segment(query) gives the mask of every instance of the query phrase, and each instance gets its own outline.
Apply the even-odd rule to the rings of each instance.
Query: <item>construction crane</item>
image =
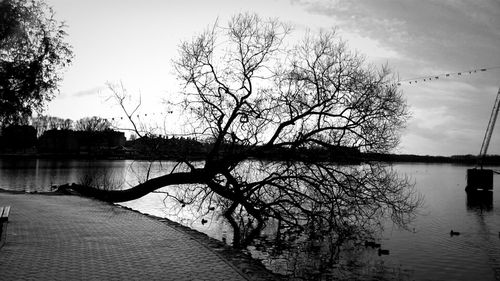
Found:
[[[493,190],[493,170],[487,169],[483,169],[483,164],[489,145],[495,125],[499,111],[500,107],[500,87],[493,106],[492,111],[485,134],[481,147],[481,149],[478,158],[478,162],[480,169],[476,168],[467,170],[467,184],[466,191],[476,191],[479,189],[486,191]]]
[[[500,106],[500,87],[495,101],[493,108],[488,124],[482,144],[481,149],[479,155],[479,159],[481,168],[482,168],[483,160],[487,153],[487,152],[491,138],[495,125],[497,118]]]

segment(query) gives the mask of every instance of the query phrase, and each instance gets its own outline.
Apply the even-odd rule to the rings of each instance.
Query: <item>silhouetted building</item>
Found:
[[[116,151],[116,147],[122,147],[125,143],[125,137],[123,132],[111,131],[102,131],[94,132],[65,130],[48,130],[38,139],[38,152],[44,154],[84,155],[105,156],[112,156],[113,151]]]

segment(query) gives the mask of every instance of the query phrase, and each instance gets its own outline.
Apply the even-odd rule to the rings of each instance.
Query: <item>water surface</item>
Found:
[[[494,175],[495,186],[491,198],[482,199],[468,197],[464,190],[466,181],[465,177],[468,166],[447,164],[398,164],[393,167],[401,173],[407,174],[416,184],[416,189],[425,197],[424,206],[407,230],[402,230],[387,222],[378,239],[384,249],[390,250],[390,255],[379,257],[374,249],[363,249],[355,255],[364,266],[363,273],[367,279],[377,278],[379,270],[384,270],[383,278],[417,280],[500,280],[500,176]],[[129,160],[99,160],[95,161],[73,160],[17,159],[0,159],[0,188],[30,192],[39,191],[50,191],[50,186],[78,181],[89,172],[110,175],[120,184],[126,187],[141,181],[149,163]],[[165,195],[161,193],[155,193],[133,201],[121,204],[157,216],[167,217],[204,232],[217,239],[230,238],[230,229],[215,212],[202,214],[173,206],[171,201],[164,201]],[[160,174],[174,166],[171,161],[153,165],[153,174]],[[450,236],[450,230],[461,232],[459,236]],[[172,191],[171,187],[160,190],[167,192]],[[206,224],[201,224],[201,218],[208,220]]]

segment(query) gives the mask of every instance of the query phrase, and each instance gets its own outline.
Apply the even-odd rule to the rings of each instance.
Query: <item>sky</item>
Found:
[[[142,115],[157,116],[170,110],[163,102],[179,93],[180,87],[172,67],[172,60],[177,58],[180,41],[190,39],[216,21],[225,22],[232,16],[241,12],[256,13],[263,17],[274,17],[291,25],[297,31],[335,28],[351,48],[366,56],[367,61],[377,66],[388,64],[397,74],[401,81],[401,90],[408,103],[412,116],[402,133],[400,146],[393,152],[406,154],[439,155],[478,154],[500,84],[500,0],[290,0],[215,0],[211,1],[197,0],[85,0],[45,0],[53,7],[57,19],[65,21],[68,41],[73,47],[75,57],[71,66],[67,68],[60,86],[60,94],[48,104],[46,114],[75,120],[89,116],[119,119],[123,114],[119,107],[109,99],[106,83],[122,83],[135,98],[141,95]],[[500,154],[500,128],[496,129],[491,140],[489,154]],[[176,112],[165,118],[167,133],[179,132]],[[124,128],[126,124],[117,121]]]

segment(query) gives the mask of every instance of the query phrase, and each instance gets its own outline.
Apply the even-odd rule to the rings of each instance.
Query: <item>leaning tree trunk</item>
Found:
[[[92,197],[101,200],[109,202],[121,202],[135,200],[163,187],[173,185],[205,183],[207,180],[207,175],[203,170],[199,169],[200,170],[193,170],[190,172],[181,172],[169,174],[157,177],[135,186],[129,189],[121,190],[106,190],[84,185],[77,184],[69,185],[63,185],[58,188],[61,190],[71,189],[84,196]]]

